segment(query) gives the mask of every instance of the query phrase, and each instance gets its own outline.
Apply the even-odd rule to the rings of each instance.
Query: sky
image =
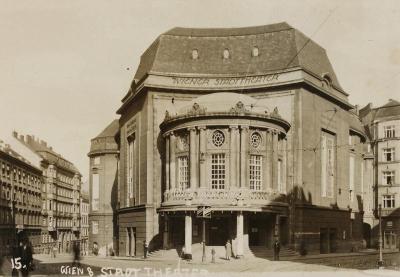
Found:
[[[84,182],[88,178],[90,140],[101,132],[113,119],[118,118],[116,111],[120,106],[122,97],[126,94],[139,62],[140,56],[158,35],[176,26],[185,27],[240,27],[262,25],[286,21],[325,48],[340,82],[345,91],[350,94],[350,103],[362,106],[372,102],[375,107],[384,104],[390,98],[400,100],[400,2],[383,0],[289,1],[182,0],[140,1],[43,0],[29,1],[0,0],[0,138],[15,130],[23,134],[32,134],[48,142],[56,151],[75,164],[82,173]]]

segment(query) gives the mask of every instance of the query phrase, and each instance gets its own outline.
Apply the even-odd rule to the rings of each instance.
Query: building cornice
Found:
[[[149,88],[188,92],[196,92],[241,91],[239,92],[263,89],[269,89],[282,86],[304,83],[316,90],[323,96],[327,98],[348,110],[355,108],[346,99],[348,94],[334,86],[325,89],[321,85],[322,77],[317,76],[308,70],[300,67],[295,67],[284,70],[255,75],[235,74],[237,75],[215,74],[186,74],[151,72],[142,78],[136,85],[133,92],[132,87],[128,95],[124,96],[124,101],[122,105],[116,112],[121,115],[126,107]]]

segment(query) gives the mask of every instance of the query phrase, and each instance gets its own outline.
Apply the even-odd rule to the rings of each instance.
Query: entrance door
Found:
[[[209,233],[209,237],[210,245],[217,246],[224,246],[229,238],[229,222],[228,218],[221,217],[219,218],[212,218],[210,221]]]
[[[172,243],[174,247],[179,247],[184,245],[185,237],[185,226],[184,217],[171,217],[170,230]]]
[[[136,228],[130,228],[131,234],[130,251],[130,255],[132,256],[136,256]]]
[[[260,244],[260,230],[258,226],[252,226],[251,228],[250,226],[249,239],[249,246],[256,246]]]
[[[325,228],[321,228],[320,231],[320,252],[321,254],[325,253],[329,253],[329,241],[328,230]]]
[[[337,235],[337,232],[335,228],[331,229],[329,229],[329,247],[330,253],[332,253],[336,252],[337,248],[337,243],[336,239]]]

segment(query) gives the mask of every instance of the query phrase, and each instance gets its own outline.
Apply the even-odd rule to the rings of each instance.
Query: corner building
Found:
[[[113,120],[100,134],[91,140],[91,147],[88,155],[90,159],[90,170],[89,185],[90,197],[89,229],[90,233],[89,238],[89,245],[91,250],[93,250],[93,246],[97,244],[98,250],[98,254],[102,256],[113,254],[117,246],[115,245],[117,236],[115,210],[116,212],[118,201],[118,153],[119,155],[118,147],[114,137],[118,133],[119,125],[118,120]]]
[[[362,195],[365,134],[355,109],[348,101],[348,94],[341,88],[324,49],[285,22],[265,26],[230,29],[205,29],[175,28],[159,36],[143,54],[130,89],[118,111],[121,116],[119,121],[120,175],[118,221],[119,225],[119,256],[143,255],[143,242],[148,242],[150,250],[161,248],[183,249],[196,260],[200,254],[200,242],[204,239],[207,246],[225,245],[228,240],[232,242],[234,255],[239,257],[251,254],[262,248],[272,248],[273,241],[279,238],[284,248],[323,253],[354,250],[362,245],[363,238]]]

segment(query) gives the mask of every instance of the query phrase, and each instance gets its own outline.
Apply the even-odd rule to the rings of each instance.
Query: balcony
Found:
[[[195,190],[170,190],[164,192],[164,199],[163,206],[174,205],[230,205],[234,206],[257,205],[267,205],[275,201],[279,202],[283,196],[280,192],[270,189],[261,191],[251,190],[247,188],[222,190],[204,188],[200,188]]]

